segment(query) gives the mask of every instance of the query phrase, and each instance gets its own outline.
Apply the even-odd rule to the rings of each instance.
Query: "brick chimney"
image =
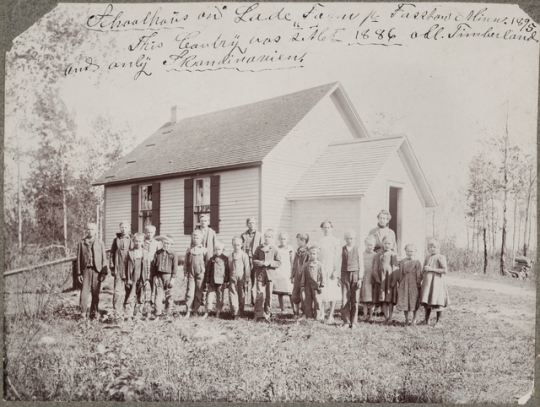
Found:
[[[171,116],[170,123],[176,123],[177,121],[177,110],[178,110],[176,105],[172,107],[171,108]]]

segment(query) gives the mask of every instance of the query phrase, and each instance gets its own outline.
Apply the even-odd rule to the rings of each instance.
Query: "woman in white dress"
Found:
[[[332,235],[333,228],[332,223],[328,220],[324,220],[321,225],[323,233],[323,237],[317,242],[320,249],[319,261],[323,264],[324,280],[324,286],[322,295],[323,307],[324,311],[326,308],[328,302],[330,306],[330,310],[327,323],[331,323],[335,320],[333,316],[335,310],[336,302],[341,301],[342,297],[340,280],[341,254],[341,247],[339,239]]]

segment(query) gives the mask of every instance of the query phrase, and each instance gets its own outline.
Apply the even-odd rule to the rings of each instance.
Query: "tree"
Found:
[[[488,208],[489,197],[488,192],[491,187],[492,183],[493,164],[487,158],[486,154],[483,151],[474,156],[469,167],[469,183],[467,191],[469,210],[469,215],[476,219],[479,218],[479,222],[476,228],[477,242],[482,235],[484,251],[484,264],[483,271],[486,275],[488,264],[487,229],[489,225],[490,215]]]
[[[530,245],[530,240],[532,224],[532,216],[530,215],[531,209],[532,198],[536,196],[536,183],[537,179],[536,160],[534,156],[528,153],[523,162],[522,170],[524,182],[524,187],[526,203],[525,216],[525,224],[523,242],[523,252],[524,256],[527,256],[527,250]]]
[[[62,74],[68,65],[84,57],[83,47],[94,46],[106,34],[85,30],[73,15],[65,12],[63,7],[59,6],[42,18],[33,26],[14,40],[12,48],[6,55],[6,116],[24,124],[15,128],[23,130],[5,136],[9,153],[17,157],[17,163],[24,156],[31,157],[32,172],[26,181],[20,180],[19,186],[24,184],[24,193],[19,193],[18,206],[18,228],[24,232],[24,206],[28,207],[26,214],[35,218],[37,230],[35,236],[43,242],[61,242],[67,252],[72,234],[68,229],[79,221],[91,203],[86,195],[91,187],[88,182],[81,182],[80,177],[74,175],[79,169],[75,160],[75,148],[81,144],[81,136],[77,133],[76,118],[63,102],[60,93]],[[18,245],[22,247],[24,234],[20,232]],[[16,147],[21,137],[25,142],[19,143],[25,149]],[[109,36],[109,40],[113,43],[115,36]],[[77,197],[83,200],[84,204],[80,205]],[[11,188],[9,194],[17,193]],[[99,71],[95,80],[99,80]],[[14,170],[6,173],[13,174]]]
[[[103,187],[95,187],[91,188],[92,183],[100,176],[108,170],[118,161],[136,146],[136,142],[133,131],[128,123],[117,124],[110,116],[105,116],[101,115],[94,118],[91,125],[92,131],[91,137],[88,138],[84,151],[81,151],[81,158],[86,164],[80,175],[80,184],[83,189],[91,190],[94,198],[93,201],[94,205],[92,209],[94,213],[97,206],[101,219],[103,213],[104,195],[104,191]]]
[[[498,155],[498,160],[499,168],[498,173],[499,177],[494,184],[494,188],[502,193],[502,212],[503,216],[500,258],[500,271],[501,275],[506,275],[506,262],[507,222],[507,211],[508,195],[512,192],[513,186],[519,176],[517,171],[521,153],[519,147],[512,145],[508,131],[508,123],[506,123],[505,129],[505,133],[498,137],[491,140],[494,149]]]

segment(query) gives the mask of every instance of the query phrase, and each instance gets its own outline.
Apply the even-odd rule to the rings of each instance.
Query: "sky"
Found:
[[[245,12],[249,4],[206,3],[208,4],[116,5],[105,14],[106,4],[83,5],[65,4],[58,6],[86,28],[99,29],[100,47],[83,46],[73,57],[74,62],[90,57],[99,65],[100,76],[88,71],[63,75],[58,82],[63,100],[75,115],[79,131],[89,133],[92,120],[99,114],[109,114],[119,128],[128,123],[139,143],[169,120],[171,106],[178,105],[180,119],[253,102],[336,81],[340,82],[367,128],[374,135],[406,134],[438,201],[466,183],[469,161],[482,147],[480,140],[505,131],[507,111],[509,133],[516,143],[534,152],[537,132],[538,41],[534,40],[448,36],[457,31],[461,21],[463,33],[498,32],[502,37],[512,25],[512,34],[526,35],[526,16],[517,6],[499,5],[477,6],[469,4],[419,4],[409,15],[401,11],[392,16],[396,4],[327,4],[316,11],[326,13],[319,19],[303,16],[314,4],[263,4],[242,17],[245,21],[235,22],[234,18]],[[306,55],[301,63],[277,63],[249,66],[237,65],[241,69],[261,70],[254,72],[226,69],[201,71],[168,71],[163,61],[171,62],[170,55],[181,55],[187,42],[178,40],[199,31],[188,42],[192,44],[211,44],[209,48],[188,49],[189,54],[205,59],[220,58],[231,49],[211,49],[216,38],[233,42],[236,34],[248,54],[275,53]],[[143,25],[141,16],[157,12],[164,19],[188,14],[189,18],[162,28]],[[110,27],[111,18],[102,20],[103,28],[88,16],[102,14],[116,15],[122,13],[118,20],[131,22],[130,30]],[[134,63],[142,54],[147,59],[146,73],[134,79],[137,68],[109,68],[111,64]],[[424,34],[437,23],[447,37],[426,39]],[[413,11],[427,12],[434,16],[451,16],[447,19],[414,19]],[[317,29],[319,34],[326,28],[322,36],[298,42],[290,40],[297,33],[306,38]],[[145,50],[135,47],[140,37],[154,33]],[[278,43],[248,44],[253,37],[275,39],[280,36]],[[204,12],[215,13],[220,9],[221,19],[194,18]],[[6,137],[13,133],[15,120],[7,116],[6,121]],[[24,80],[23,73],[8,73],[8,80]],[[327,38],[333,30],[339,30],[340,43]],[[369,38],[360,40],[364,45],[347,45],[355,42],[357,32]],[[339,16],[357,14],[355,19],[347,21]],[[395,38],[388,38],[390,29]]]

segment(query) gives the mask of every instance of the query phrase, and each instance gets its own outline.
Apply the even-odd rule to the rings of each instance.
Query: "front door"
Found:
[[[401,208],[402,202],[402,188],[394,187],[389,187],[389,211],[392,217],[389,223],[389,228],[395,232],[396,238],[396,249],[398,254],[401,254],[401,220],[402,212]]]

